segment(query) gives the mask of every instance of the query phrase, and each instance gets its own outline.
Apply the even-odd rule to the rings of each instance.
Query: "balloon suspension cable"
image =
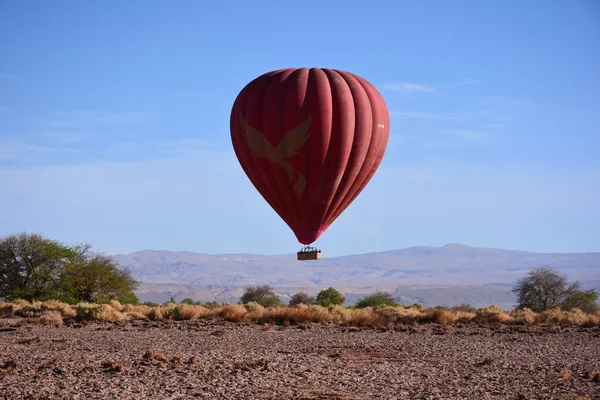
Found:
[[[299,252],[302,253],[320,253],[321,251],[321,250],[316,248],[309,245],[305,245],[305,246],[301,248]]]

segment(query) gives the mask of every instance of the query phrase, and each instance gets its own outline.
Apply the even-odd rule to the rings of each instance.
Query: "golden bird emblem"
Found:
[[[289,182],[293,187],[294,192],[300,197],[306,188],[306,180],[304,176],[290,165],[287,159],[292,156],[298,154],[299,150],[305,145],[310,135],[309,131],[311,119],[310,114],[305,121],[285,134],[276,146],[272,146],[263,133],[257,129],[249,125],[240,112],[239,121],[243,135],[246,141],[256,156],[266,159],[281,166],[288,174]],[[294,183],[294,174],[297,178]]]

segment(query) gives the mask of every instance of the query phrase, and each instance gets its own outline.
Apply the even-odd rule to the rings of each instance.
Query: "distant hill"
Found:
[[[246,286],[254,284],[268,284],[276,288],[283,299],[300,290],[313,294],[324,288],[332,286],[345,293],[350,302],[365,294],[380,290],[387,290],[394,293],[403,303],[419,301],[424,304],[432,303],[450,305],[464,302],[485,305],[493,303],[512,304],[510,286],[527,271],[539,265],[546,265],[566,275],[571,280],[578,280],[587,287],[598,287],[600,274],[600,253],[545,253],[472,247],[461,244],[451,244],[440,247],[419,246],[402,249],[330,258],[324,252],[324,259],[316,261],[296,261],[296,254],[272,255],[240,254],[206,254],[181,251],[144,250],[129,254],[120,254],[113,257],[121,266],[130,270],[135,278],[142,283],[138,296],[143,300],[165,301],[174,295],[180,300],[185,296],[201,300],[236,301]]]

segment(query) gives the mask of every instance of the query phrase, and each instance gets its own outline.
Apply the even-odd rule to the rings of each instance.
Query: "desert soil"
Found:
[[[393,330],[317,325],[286,327],[236,324],[223,321],[105,322],[58,327],[20,324],[18,320],[0,319],[0,399],[316,399],[600,399],[600,383],[593,373],[600,371],[600,328],[488,325],[436,325],[396,326]]]

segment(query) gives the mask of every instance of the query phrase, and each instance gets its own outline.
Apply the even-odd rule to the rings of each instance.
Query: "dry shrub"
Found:
[[[215,316],[216,315],[218,315],[219,311],[217,308],[213,307],[208,307],[203,305],[201,306],[199,305],[195,307],[197,307],[198,313],[197,318],[201,319],[204,318],[211,318]]]
[[[63,318],[60,312],[56,311],[48,310],[43,312],[40,318],[40,322],[45,325],[49,325],[62,326],[63,324]]]
[[[202,307],[193,305],[185,304],[180,304],[175,307],[173,311],[173,318],[176,320],[189,320],[197,317],[200,313]]]
[[[351,312],[348,317],[343,322],[348,325],[379,328],[389,327],[391,325],[397,320],[399,315],[397,311],[396,312],[397,307],[391,306],[377,308],[367,307],[359,309],[350,310]]]
[[[570,312],[565,312],[563,316],[563,321],[568,323],[570,325],[574,325],[581,326],[587,323],[588,319],[588,315],[581,310],[577,308],[573,308]]]
[[[28,303],[18,308],[14,313],[15,315],[26,318],[39,318],[42,313],[42,302],[37,301],[32,303]]]
[[[424,314],[421,318],[422,321],[427,321],[442,324],[450,324],[456,322],[456,314],[446,309],[440,308],[435,308],[433,309],[428,309],[424,310]]]
[[[461,303],[463,304],[456,305],[452,307],[451,308],[452,311],[461,311],[476,314],[478,311],[478,309],[467,303]]]
[[[169,303],[159,306],[163,315],[163,319],[174,319],[175,311],[177,304],[173,303]]]
[[[30,305],[32,304],[28,301],[23,299],[16,299],[12,301],[12,304],[17,308],[22,308]]]
[[[102,304],[98,313],[97,318],[100,321],[116,321],[125,319],[125,314],[122,313],[115,309],[111,306],[107,304]]]
[[[399,306],[387,306],[376,310],[377,316],[373,323],[375,327],[379,327],[388,326],[397,322],[401,320],[402,313],[405,313],[406,308]],[[420,309],[412,309],[418,312]]]
[[[350,320],[354,310],[346,309],[340,306],[334,306],[329,308],[317,305],[307,305],[301,304],[294,307],[289,307],[274,309],[266,309],[262,321],[269,321],[278,324],[286,325],[291,324],[300,324],[315,323],[326,324],[334,322],[342,322]]]
[[[97,320],[97,316],[100,310],[100,306],[99,305],[84,302],[77,304],[76,309],[76,318],[79,322],[83,320],[88,321]]]
[[[125,312],[124,314],[126,319],[129,320],[141,320],[148,321],[149,319],[147,316],[141,313],[133,311],[129,311],[131,312]]]
[[[334,316],[328,308],[315,305],[307,305],[301,304],[293,307],[271,308],[263,310],[265,311],[260,315],[251,312],[250,317],[255,321],[261,323],[267,323],[269,322],[282,325],[292,324],[319,323],[328,323],[333,321]]]
[[[396,315],[396,321],[403,323],[413,323],[418,321],[422,319],[427,313],[427,309],[416,307],[412,307],[407,308],[399,307],[394,307]]]
[[[149,311],[147,315],[149,319],[154,321],[157,320],[170,319],[174,319],[175,313],[175,309],[177,305],[173,303],[170,303],[162,305],[153,308]]]
[[[163,314],[161,308],[162,307],[154,307],[146,314],[149,319],[153,321],[162,320],[163,318]]]
[[[150,312],[153,308],[149,306],[145,305],[140,305],[124,304],[122,312],[128,313],[132,312],[133,313],[137,313],[142,314],[147,317]]]
[[[278,325],[288,325],[298,320],[298,316],[293,308],[268,308],[261,310],[258,308],[247,313],[243,318],[244,322],[256,322],[261,324],[268,323],[272,323]]]
[[[455,322],[461,322],[459,323],[469,322],[474,320],[477,314],[475,312],[461,311],[456,311],[454,312],[455,316]]]
[[[308,306],[304,305],[297,306],[298,312],[302,317],[304,321],[308,322],[326,324],[333,322],[333,318],[328,309],[329,308],[318,305],[312,305]]]
[[[245,309],[250,313],[255,312],[260,313],[265,310],[265,307],[260,304],[256,302],[251,302],[244,304]]]
[[[338,323],[345,323],[351,320],[354,313],[358,311],[344,307],[340,305],[334,305],[333,307],[329,307],[328,309],[331,321]]]
[[[117,300],[111,300],[109,303],[110,306],[114,309],[120,312],[123,312],[124,310],[124,306]]]
[[[6,302],[0,302],[0,317],[8,317],[12,316],[15,310],[15,308],[14,304]]]
[[[533,311],[529,308],[523,308],[516,310],[513,314],[513,316],[516,322],[525,323],[530,325],[535,323],[538,319],[538,314]]]
[[[473,320],[477,323],[492,323],[496,322],[503,323],[514,322],[514,318],[504,311],[503,309],[496,305],[492,305],[492,306],[481,308],[476,315]]]
[[[64,319],[74,319],[77,315],[76,309],[71,305],[62,302],[57,300],[49,300],[42,303],[41,309],[45,311],[54,311],[59,312]]]
[[[10,316],[17,315],[17,312],[23,308],[31,306],[31,303],[23,299],[16,299],[9,303],[0,303],[0,316]]]
[[[567,322],[568,324],[586,327],[591,327],[599,325],[600,319],[594,314],[584,312],[577,308],[575,308],[570,311],[563,313],[563,322]]]
[[[540,313],[539,318],[540,322],[551,323],[556,323],[558,324],[562,322],[565,316],[563,312],[557,306],[557,308],[546,310]]]
[[[590,314],[589,313],[587,322],[583,324],[583,326],[588,327],[600,327],[600,317],[593,314]]]
[[[239,322],[243,319],[247,312],[246,308],[244,306],[236,304],[230,304],[232,303],[226,305],[221,308],[219,313],[221,317],[228,321]]]
[[[114,321],[121,320],[125,319],[125,315],[111,307],[110,305],[106,304],[99,305],[97,304],[83,303],[79,303],[76,308],[76,316],[77,320],[96,321]]]
[[[377,320],[378,314],[372,307],[367,307],[359,309],[351,310],[352,311],[348,316],[343,322],[346,324],[356,326],[375,326],[374,322]]]
[[[504,312],[502,313],[496,314],[496,321],[501,323],[508,324],[513,323],[515,322],[515,318],[509,313]]]
[[[483,311],[490,313],[494,313],[501,314],[506,312],[500,307],[496,305],[492,305],[481,309]]]
[[[288,326],[292,324],[296,325],[297,324],[308,322],[309,314],[296,307],[279,307],[275,308],[267,308],[262,311],[256,310],[249,313],[244,316],[244,322],[255,322],[263,324],[274,323],[272,324]]]

